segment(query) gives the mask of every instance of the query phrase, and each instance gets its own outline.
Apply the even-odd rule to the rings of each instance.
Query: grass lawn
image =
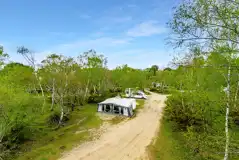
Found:
[[[145,100],[143,99],[137,99],[136,102],[136,109],[134,111],[134,115],[130,118],[135,118],[141,109],[145,108],[144,107]]]
[[[137,99],[136,101],[137,105],[136,106],[136,110],[143,109],[144,107],[145,100],[143,99]]]
[[[171,124],[165,120],[162,120],[160,128],[160,131],[157,138],[155,139],[154,144],[151,144],[148,148],[150,160],[186,160],[188,159],[186,154],[184,153],[187,153],[187,148],[184,148],[184,147],[178,139],[177,141],[176,137],[179,139],[181,139],[182,138],[179,133],[174,132],[173,133]]]
[[[110,124],[114,125],[118,124],[123,121],[127,119],[128,119],[128,117],[122,116],[116,115],[118,116],[116,116],[110,120]]]
[[[20,160],[55,160],[59,158],[64,151],[68,151],[77,146],[81,143],[85,141],[90,139],[91,137],[88,130],[94,128],[96,128],[100,126],[102,122],[99,117],[96,116],[96,105],[92,104],[88,104],[83,107],[79,109],[74,111],[71,115],[70,120],[65,124],[67,125],[63,127],[54,131],[50,130],[45,132],[44,136],[39,137],[30,142],[28,142],[22,145],[21,150],[17,158],[13,159]]]

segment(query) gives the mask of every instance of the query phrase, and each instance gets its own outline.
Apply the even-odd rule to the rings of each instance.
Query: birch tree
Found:
[[[78,56],[79,65],[87,72],[87,82],[85,87],[84,96],[84,100],[86,100],[88,96],[91,89],[92,88],[96,94],[96,87],[99,91],[104,83],[104,86],[106,82],[105,80],[107,64],[107,59],[102,55],[96,53],[96,51],[92,50],[90,50]]]
[[[4,52],[4,50],[2,46],[0,46],[0,70],[5,63],[5,60],[10,56],[8,54]]]
[[[34,75],[37,81],[41,91],[43,99],[44,99],[43,104],[42,110],[43,108],[44,110],[45,103],[46,101],[45,96],[41,82],[41,77],[38,76],[37,67],[36,60],[34,56],[34,53],[32,52],[27,48],[23,46],[19,47],[18,46],[17,53],[18,53],[24,57],[24,58],[28,63],[34,70]]]
[[[219,47],[226,46],[229,59],[231,59],[231,53],[237,54],[239,49],[238,45],[239,43],[239,23],[238,19],[239,13],[239,0],[224,0],[220,1],[216,0],[184,0],[182,4],[177,7],[174,13],[173,19],[169,23],[169,25],[172,30],[172,35],[170,43],[171,43],[177,47],[187,46],[191,47],[196,45],[200,45],[204,51],[210,52]],[[225,108],[226,112],[225,119],[225,132],[226,136],[225,151],[224,160],[228,160],[229,141],[228,124],[228,120],[230,104],[229,100],[231,95],[230,94],[230,85],[231,73],[230,60],[226,66],[228,70],[226,78],[227,80],[227,104]]]

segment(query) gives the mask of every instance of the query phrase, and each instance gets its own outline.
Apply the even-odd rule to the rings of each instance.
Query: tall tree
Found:
[[[5,60],[10,56],[8,54],[4,52],[3,46],[0,46],[0,70],[4,64]]]
[[[95,94],[96,92],[96,90],[100,90],[102,87],[102,85],[106,85],[107,82],[105,78],[106,74],[107,63],[107,59],[102,55],[98,55],[95,50],[90,50],[78,56],[79,64],[87,73],[87,82],[85,88],[84,100],[86,100],[89,95],[91,89],[93,88],[94,92]]]
[[[153,65],[151,68],[151,72],[152,71],[154,76],[156,76],[156,74],[159,68],[157,65]]]
[[[41,78],[38,75],[37,70],[37,66],[36,61],[34,55],[34,53],[32,52],[27,48],[23,46],[19,47],[18,46],[17,53],[18,53],[24,57],[25,59],[34,70],[34,74],[35,76],[41,91],[43,99],[44,99],[43,104],[42,110],[43,109],[44,109],[45,104],[46,100],[45,101],[45,96],[42,86],[41,82]]]
[[[227,82],[227,100],[225,120],[225,132],[226,136],[225,151],[224,160],[228,159],[229,142],[228,123],[228,118],[229,114],[231,90],[230,91],[231,67],[231,60],[233,55],[238,53],[239,48],[238,47],[239,42],[238,38],[239,34],[239,23],[238,19],[239,13],[239,7],[238,9],[239,1],[237,0],[224,0],[220,1],[216,0],[185,0],[180,6],[176,8],[173,19],[169,24],[173,32],[172,39],[172,43],[177,46],[181,46],[185,45],[191,47],[196,45],[200,45],[202,49],[206,49],[208,53],[213,50],[221,51],[218,53],[223,53],[228,54],[228,60],[226,66],[228,71],[226,76]]]

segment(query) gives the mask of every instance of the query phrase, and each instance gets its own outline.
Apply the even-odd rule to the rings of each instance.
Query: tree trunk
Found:
[[[39,93],[37,91],[35,83],[34,84],[34,88],[35,92],[39,97]]]
[[[181,102],[183,107],[183,111],[185,109],[184,100],[183,99],[182,86],[182,81],[180,84],[181,99]]]
[[[64,106],[63,95],[61,95],[60,103],[61,109],[61,113],[60,117],[59,124],[62,124],[62,122],[64,115]]]
[[[45,104],[45,97],[43,89],[39,78],[38,77],[37,73],[36,72],[34,73],[39,85],[39,87],[40,87],[43,98],[43,102],[42,111],[43,111]]]
[[[55,79],[53,77],[53,81],[52,92],[52,98],[51,111],[53,110],[55,99]]]
[[[228,118],[229,114],[230,102],[230,83],[231,71],[231,67],[229,63],[227,78],[227,93],[226,91],[227,97],[227,104],[226,108],[225,123],[225,134],[226,138],[225,151],[224,160],[228,160],[228,154],[229,144],[229,140],[228,125]]]
[[[88,78],[87,85],[85,91],[84,98],[84,102],[86,99],[86,95],[87,97],[89,83],[89,79]]]
[[[99,84],[98,89],[99,93],[101,90],[101,83],[100,80],[98,86]],[[106,83],[107,83],[107,82],[106,81]]]
[[[93,88],[94,90],[94,94],[96,94],[96,88],[94,84]]]

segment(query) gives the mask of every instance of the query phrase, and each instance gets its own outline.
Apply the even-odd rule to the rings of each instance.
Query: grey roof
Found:
[[[133,99],[122,98],[114,97],[115,98],[110,98],[105,100],[105,101],[98,103],[101,104],[113,104],[125,107],[131,107],[132,103],[133,103]]]

